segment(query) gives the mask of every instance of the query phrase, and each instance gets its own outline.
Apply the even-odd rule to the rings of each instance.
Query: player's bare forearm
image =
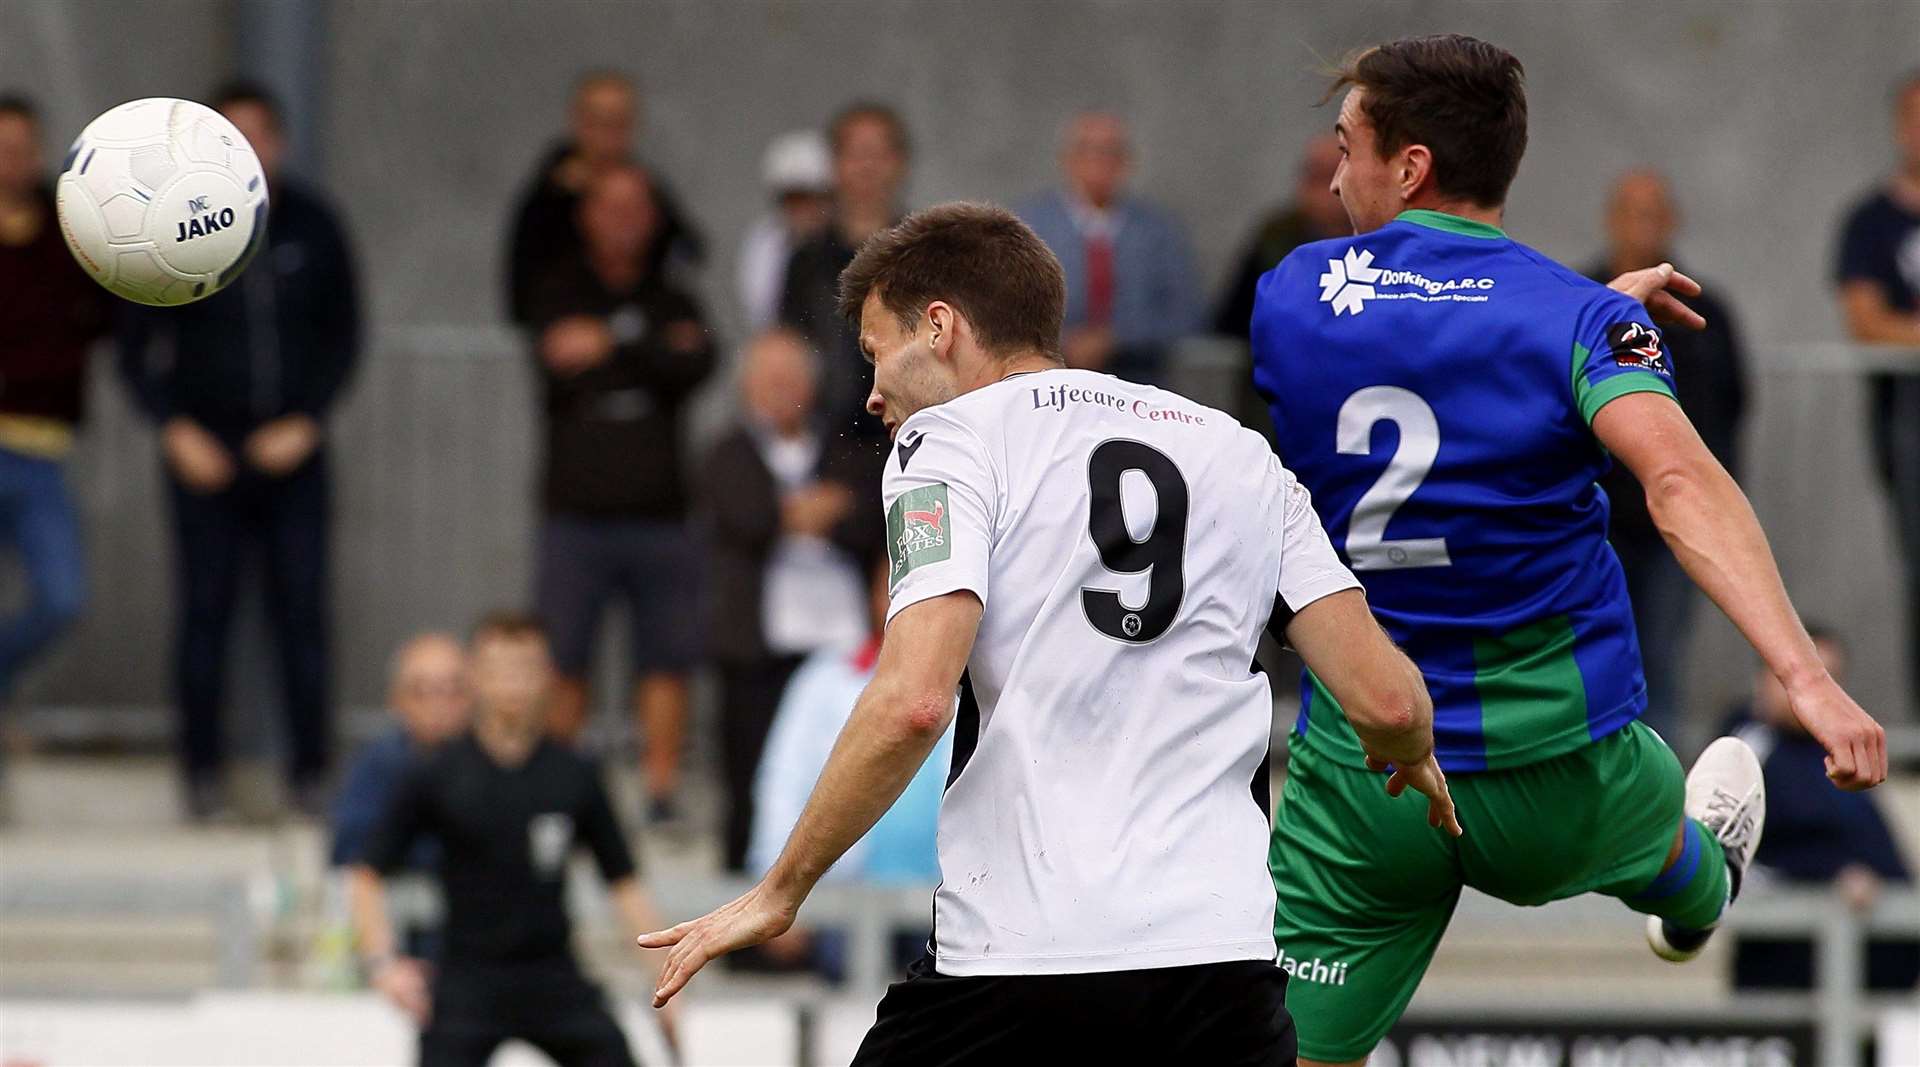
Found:
[[[1840,688],[1828,673],[1788,597],[1769,544],[1744,493],[1706,447],[1678,405],[1660,393],[1626,395],[1604,406],[1592,420],[1595,434],[1644,486],[1650,515],[1685,572],[1732,621],[1785,688],[1796,716],[1828,753],[1828,776],[1843,789],[1868,788],[1885,779],[1887,767],[1884,730]]]
[[[354,865],[347,870],[348,903],[358,948],[362,957],[369,960],[386,960],[395,955],[395,940],[387,912],[383,880],[377,872],[365,865]]]
[[[902,611],[888,628],[875,675],[858,700],[783,851],[763,880],[777,901],[797,906],[829,867],[868,831],[899,797],[948,726],[954,713],[954,693],[973,643],[983,607],[971,593],[955,593],[921,602]]]
[[[1657,393],[1625,395],[1602,408],[1592,421],[1595,434],[1640,479],[1653,520],[1684,570],[1736,625],[1776,676],[1788,685],[1825,674],[1821,660],[1792,607],[1765,536],[1744,493],[1704,445],[1676,403]]]
[[[860,696],[783,851],[765,877],[746,894],[700,918],[637,938],[640,947],[669,949],[652,997],[655,1008],[666,1005],[705,964],[718,956],[774,938],[789,929],[801,903],[824,872],[880,818],[904,790],[952,719],[955,689],[970,656],[983,608],[974,593],[961,591],[921,601],[902,610],[887,628],[874,678]]]
[[[1341,707],[1367,754],[1396,765],[1411,765],[1424,759],[1433,751],[1433,707],[1423,679],[1415,665],[1392,642],[1373,617],[1360,590],[1350,589],[1326,596],[1300,609],[1286,628],[1286,638]]]

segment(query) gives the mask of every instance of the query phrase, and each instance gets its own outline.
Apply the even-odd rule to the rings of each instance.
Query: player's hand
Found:
[[[671,949],[660,973],[652,1002],[655,1009],[666,1005],[706,963],[727,953],[764,942],[785,932],[792,924],[798,907],[775,901],[763,882],[742,896],[703,917],[636,938],[641,948],[667,948]]]
[[[384,962],[371,976],[371,984],[391,1002],[418,1025],[424,1027],[428,1022],[431,1011],[431,997],[426,964],[417,959],[397,957]]]
[[[253,431],[244,442],[244,450],[248,463],[256,469],[272,477],[280,477],[291,473],[304,464],[317,448],[320,440],[320,430],[316,421],[307,415],[295,414],[272,420]]]
[[[1678,297],[1697,297],[1703,290],[1697,281],[1679,272],[1669,263],[1662,263],[1657,266],[1623,274],[1611,281],[1608,286],[1631,297],[1645,306],[1652,317],[1659,323],[1699,330],[1707,326],[1704,317],[1683,303]]]
[[[1386,784],[1386,790],[1390,797],[1400,797],[1409,786],[1429,799],[1428,821],[1430,826],[1444,829],[1453,837],[1463,836],[1463,831],[1443,773],[1434,755],[1430,753],[1421,762],[1405,766],[1395,766]],[[1389,763],[1372,756],[1367,756],[1368,768],[1378,772],[1388,770]]]
[[[231,484],[235,476],[235,466],[233,458],[222,444],[196,422],[183,416],[175,416],[163,426],[161,444],[169,467],[182,484],[192,493],[206,495],[221,491]]]
[[[591,315],[577,315],[560,319],[549,325],[541,336],[540,349],[542,358],[550,370],[561,376],[572,376],[606,361],[616,345],[611,330],[605,320]]]
[[[1839,789],[1857,791],[1874,787],[1884,781],[1889,770],[1884,729],[1869,715],[1828,675],[1822,675],[1820,679],[1798,690],[1788,687],[1789,702],[1796,717],[1827,753],[1825,763],[1827,776]]]

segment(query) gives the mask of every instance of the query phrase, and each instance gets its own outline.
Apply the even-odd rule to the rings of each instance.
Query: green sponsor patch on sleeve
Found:
[[[890,563],[890,586],[894,586],[919,566],[948,560],[951,554],[948,486],[942,482],[909,490],[896,499],[887,514],[887,546]]]

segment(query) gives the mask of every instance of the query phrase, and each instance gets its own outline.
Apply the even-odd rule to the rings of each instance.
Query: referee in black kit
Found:
[[[563,906],[567,860],[580,845],[591,850],[623,923],[634,933],[657,927],[654,911],[635,876],[637,867],[610,806],[597,766],[579,754],[546,738],[543,719],[554,676],[546,636],[531,618],[500,613],[483,620],[472,636],[471,669],[476,704],[472,729],[415,765],[348,879],[353,916],[371,983],[421,1026],[419,1060],[423,1067],[485,1065],[500,1044],[516,1037],[542,1050],[564,1067],[629,1067],[634,1063],[626,1040],[599,989],[583,975],[572,952],[570,922]],[[433,964],[396,955],[381,874],[401,867],[415,838],[425,833],[443,842],[442,884],[446,905],[442,958]]]

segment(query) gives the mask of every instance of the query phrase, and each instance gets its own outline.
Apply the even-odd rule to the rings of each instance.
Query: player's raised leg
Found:
[[[1684,962],[1698,955],[1738,891],[1764,829],[1766,792],[1760,764],[1749,745],[1735,737],[1722,737],[1711,744],[1700,756],[1687,778],[1685,815],[1674,859],[1654,884],[1626,903],[1648,913],[1647,938],[1655,954],[1673,962]],[[1726,886],[1718,902],[1713,899],[1722,883]]]

